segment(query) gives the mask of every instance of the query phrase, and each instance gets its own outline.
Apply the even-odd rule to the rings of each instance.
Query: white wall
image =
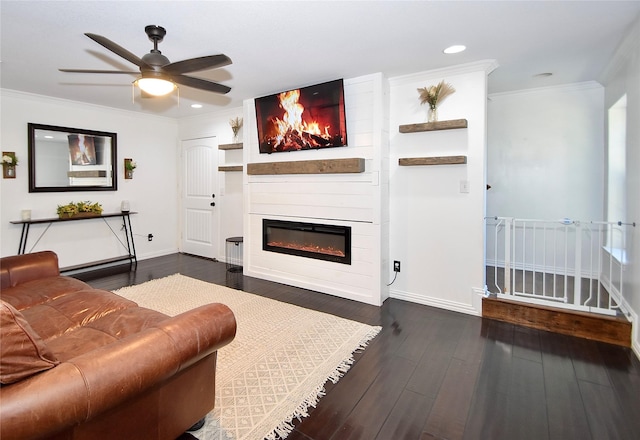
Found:
[[[491,188],[487,193],[487,217],[513,217],[523,219],[559,220],[565,218],[582,221],[603,221],[605,160],[604,139],[604,89],[597,81],[552,87],[540,88],[490,95],[488,103],[488,132],[487,181]],[[523,264],[520,250],[514,254],[516,267],[564,274],[565,268],[564,246],[555,244],[556,237],[549,229],[558,228],[561,235],[563,230],[559,223],[548,223],[546,227],[549,234],[546,245],[542,245],[542,223],[536,235],[528,227],[525,234],[530,243],[534,234],[539,245],[527,247],[528,260]],[[496,222],[490,218],[487,221],[487,265],[504,267],[504,245],[500,238],[496,249],[494,241]],[[589,248],[586,241],[582,249],[583,258],[582,276],[597,276],[598,270],[588,267],[589,255],[599,254],[599,243],[595,239]],[[568,274],[573,276],[574,260],[573,247],[569,245]],[[522,231],[518,229],[516,243],[521,243]],[[534,260],[537,266],[530,266]],[[536,248],[536,258],[532,256]]]
[[[488,136],[487,181],[492,188],[487,192],[487,215],[534,219],[556,219],[567,218],[598,221],[604,220],[603,212],[604,188],[604,117],[603,113],[604,91],[602,86],[595,82],[535,89],[490,95],[488,103]]]
[[[426,72],[390,79],[390,260],[401,260],[401,270],[390,291],[392,297],[471,314],[481,314],[481,298],[484,276],[483,225],[485,194],[486,116],[487,75],[496,66],[491,60],[452,68]],[[397,131],[399,125],[426,122],[427,107],[419,104],[417,88],[435,84],[443,79],[457,90],[441,104],[438,111],[440,120],[467,119],[469,128],[452,130],[401,134]],[[398,158],[467,155],[467,165],[414,166],[398,166]],[[460,193],[460,181],[469,181],[469,193]]]
[[[21,226],[10,224],[10,220],[19,220],[21,209],[32,209],[32,219],[56,217],[56,205],[88,200],[101,203],[106,212],[119,212],[121,200],[130,200],[131,210],[140,213],[131,217],[137,252],[140,259],[177,252],[177,216],[176,167],[177,123],[174,119],[147,115],[0,89],[2,131],[0,137],[2,151],[15,151],[20,161],[16,179],[1,179],[0,256],[16,255],[20,238]],[[35,193],[28,193],[27,126],[29,122],[51,125],[114,132],[118,134],[118,191]],[[27,251],[51,249],[58,253],[62,267],[123,255],[127,252],[100,219],[53,224],[36,246],[32,247],[47,225],[32,225]],[[131,181],[123,178],[123,161],[125,157],[134,159],[139,164]],[[110,224],[120,236],[119,223],[115,218]],[[151,232],[154,240],[149,242],[146,237]]]
[[[638,168],[640,163],[640,18],[638,18],[628,32],[604,74],[601,81],[605,87],[605,109],[609,108],[625,94],[627,95],[627,121],[626,162],[627,168],[626,195],[628,222],[634,222],[638,225],[640,218],[640,173]],[[640,265],[637,260],[640,256],[640,234],[637,226],[631,231],[630,248],[628,252],[628,264],[625,274],[626,280],[623,293],[624,300],[631,311],[634,322],[633,339],[633,349],[640,358],[640,326],[638,322],[640,315]]]
[[[215,251],[217,260],[225,261],[225,238],[243,235],[243,172],[217,172],[217,165],[215,171],[218,175],[218,192],[215,199],[218,221],[217,227],[218,244]],[[242,116],[242,107],[223,109],[218,112],[183,118],[179,120],[179,140],[183,140],[213,137],[218,145],[223,144],[233,143],[233,133],[229,123],[230,119]],[[243,161],[243,150],[219,150],[218,157],[218,165],[233,164],[241,165]],[[238,142],[242,142],[247,129],[245,125],[240,129]]]
[[[387,212],[386,190],[387,178],[383,160],[388,154],[386,81],[380,73],[344,80],[348,146],[336,148],[268,154],[259,154],[254,101],[248,99],[244,105],[245,135],[245,163],[345,158],[365,158],[365,173],[335,174],[245,176],[244,239],[244,273],[248,275],[336,295],[380,306],[387,296],[386,281],[382,267],[387,265],[383,253],[386,249],[388,222],[382,212]],[[351,226],[352,230],[352,261],[349,265],[262,251],[262,218]]]

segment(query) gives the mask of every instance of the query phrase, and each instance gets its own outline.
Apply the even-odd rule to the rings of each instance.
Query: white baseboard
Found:
[[[174,254],[179,252],[180,251],[176,248],[171,248],[173,249],[167,249],[158,251],[151,253],[142,253],[144,254],[137,253],[136,257],[138,261],[154,258]]]
[[[481,316],[481,307],[478,311],[472,304],[469,304],[445,300],[441,298],[430,297],[413,293],[396,290],[390,290],[390,297],[411,302],[434,307],[475,316]],[[483,294],[484,290],[479,289]]]

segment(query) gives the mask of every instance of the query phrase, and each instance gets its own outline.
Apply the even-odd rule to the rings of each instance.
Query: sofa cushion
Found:
[[[154,310],[138,307],[133,307],[115,311],[102,318],[93,321],[81,327],[74,328],[55,338],[47,339],[47,346],[62,363],[103,346],[136,334],[153,327],[169,318],[168,316]]]
[[[15,286],[34,279],[39,279],[51,277],[60,275],[57,254],[51,251],[42,251],[33,253],[12,256],[2,257],[0,268],[0,287],[3,289]]]
[[[17,382],[30,376],[53,367],[59,363],[55,357],[18,310],[4,301],[0,301],[0,345],[0,383],[4,385]]]
[[[33,329],[46,341],[72,331],[76,328],[86,326],[94,321],[107,316],[115,311],[137,307],[136,303],[110,292],[101,290],[88,288],[61,296],[45,303],[33,306],[21,311],[26,320],[30,323]]]
[[[65,276],[56,276],[28,281],[20,284],[14,287],[3,288],[0,292],[0,299],[10,304],[15,308],[20,311],[30,307],[48,302],[65,295],[82,290],[90,289],[89,285],[77,279]]]

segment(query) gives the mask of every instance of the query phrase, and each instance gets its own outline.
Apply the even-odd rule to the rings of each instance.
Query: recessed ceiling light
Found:
[[[446,48],[443,52],[446,54],[453,54],[461,52],[465,50],[466,50],[466,46],[462,45],[453,45],[451,46]]]
[[[203,105],[201,104],[191,104],[191,107],[195,109],[198,109],[203,107]]]

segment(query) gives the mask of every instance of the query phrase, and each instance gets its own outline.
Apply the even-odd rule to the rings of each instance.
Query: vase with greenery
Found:
[[[443,79],[441,82],[436,85],[432,85],[428,87],[418,88],[421,104],[429,104],[429,109],[428,122],[435,122],[438,120],[437,107],[444,99],[455,92],[455,90],[451,84],[445,83]]]
[[[7,178],[15,178],[15,168],[18,164],[18,159],[14,152],[5,152],[2,156],[3,176]]]
[[[133,173],[137,166],[136,162],[132,160],[125,160],[125,176],[128,180],[133,178]]]
[[[238,143],[238,136],[239,132],[242,127],[243,123],[243,119],[239,117],[238,117],[231,119],[230,122],[229,122],[233,132],[233,141],[234,143]]]

